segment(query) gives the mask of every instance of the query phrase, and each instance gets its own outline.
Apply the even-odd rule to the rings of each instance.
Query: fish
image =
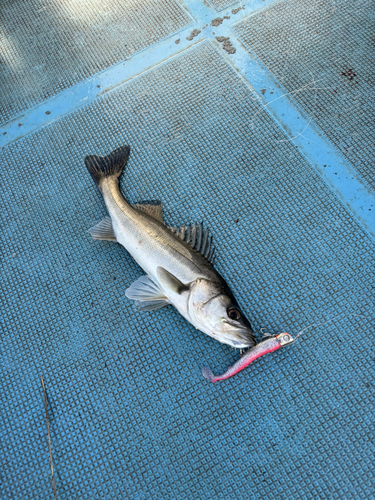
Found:
[[[213,383],[230,378],[244,369],[251,363],[260,357],[264,355],[275,351],[286,345],[293,343],[296,340],[289,334],[285,332],[262,341],[250,349],[224,373],[222,375],[214,376],[211,370],[207,367],[202,367],[202,375],[208,380]]]
[[[120,190],[119,180],[130,154],[130,147],[124,144],[106,156],[88,155],[84,160],[87,169],[102,195],[109,215],[88,231],[93,239],[117,242],[124,247],[144,271],[145,275],[137,279],[125,292],[126,297],[134,301],[137,309],[151,311],[172,304],[182,316],[198,330],[222,343],[238,349],[253,347],[256,343],[252,327],[240,308],[228,285],[212,264],[214,248],[209,230],[201,224],[187,224],[180,227],[169,227],[164,223],[162,202],[142,202],[131,205],[124,197]]]

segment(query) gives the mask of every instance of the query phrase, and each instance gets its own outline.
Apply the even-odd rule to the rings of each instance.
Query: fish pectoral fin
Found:
[[[152,310],[160,308],[169,304],[169,301],[160,288],[149,276],[142,276],[133,283],[131,285],[125,292],[126,297],[135,301],[137,309],[142,310]]]
[[[163,207],[162,203],[159,201],[147,201],[143,202],[139,202],[133,205],[133,209],[134,208],[145,213],[149,215],[155,219],[161,222],[165,222],[163,220],[163,212],[162,214]]]
[[[162,286],[162,287],[175,293],[181,294],[190,288],[184,284],[177,278],[172,274],[162,267],[157,267],[157,276]]]
[[[89,233],[93,239],[99,240],[103,240],[112,241],[116,242],[117,240],[113,230],[112,223],[110,217],[106,216],[103,220],[88,230]]]

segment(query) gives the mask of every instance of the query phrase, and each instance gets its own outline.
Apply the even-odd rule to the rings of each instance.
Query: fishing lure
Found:
[[[209,381],[214,383],[231,377],[241,371],[258,358],[264,355],[275,351],[286,345],[288,345],[294,342],[293,337],[287,333],[284,332],[261,342],[254,347],[250,349],[233,365],[223,374],[218,376],[214,376],[211,370],[207,367],[202,368],[202,374]]]
[[[215,376],[208,367],[203,367],[201,371],[204,377],[208,380],[213,383],[227,379],[233,376],[244,369],[255,360],[264,355],[275,351],[285,346],[294,344],[304,331],[312,327],[324,325],[340,317],[343,318],[341,314],[330,319],[318,324],[312,324],[302,329],[294,338],[289,334],[285,332],[264,340],[245,352],[243,356],[222,375]],[[357,317],[365,317],[361,315],[354,315]]]

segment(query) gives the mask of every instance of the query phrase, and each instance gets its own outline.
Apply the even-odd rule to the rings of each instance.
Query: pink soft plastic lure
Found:
[[[281,334],[263,341],[247,351],[242,357],[223,374],[218,376],[214,376],[211,370],[207,367],[202,368],[202,373],[205,378],[213,383],[230,378],[231,377],[241,371],[258,358],[264,355],[275,351],[288,344],[292,343],[294,340],[292,336],[287,333],[281,333]]]

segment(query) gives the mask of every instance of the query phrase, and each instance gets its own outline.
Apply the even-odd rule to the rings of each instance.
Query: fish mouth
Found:
[[[236,331],[235,333],[227,335],[219,334],[214,337],[223,343],[227,344],[234,348],[241,349],[252,347],[256,344],[255,340],[251,333],[247,331],[240,332]]]
[[[227,343],[233,347],[242,349],[252,347],[255,345],[255,342],[251,340],[248,339],[244,340],[240,340],[228,339]]]

